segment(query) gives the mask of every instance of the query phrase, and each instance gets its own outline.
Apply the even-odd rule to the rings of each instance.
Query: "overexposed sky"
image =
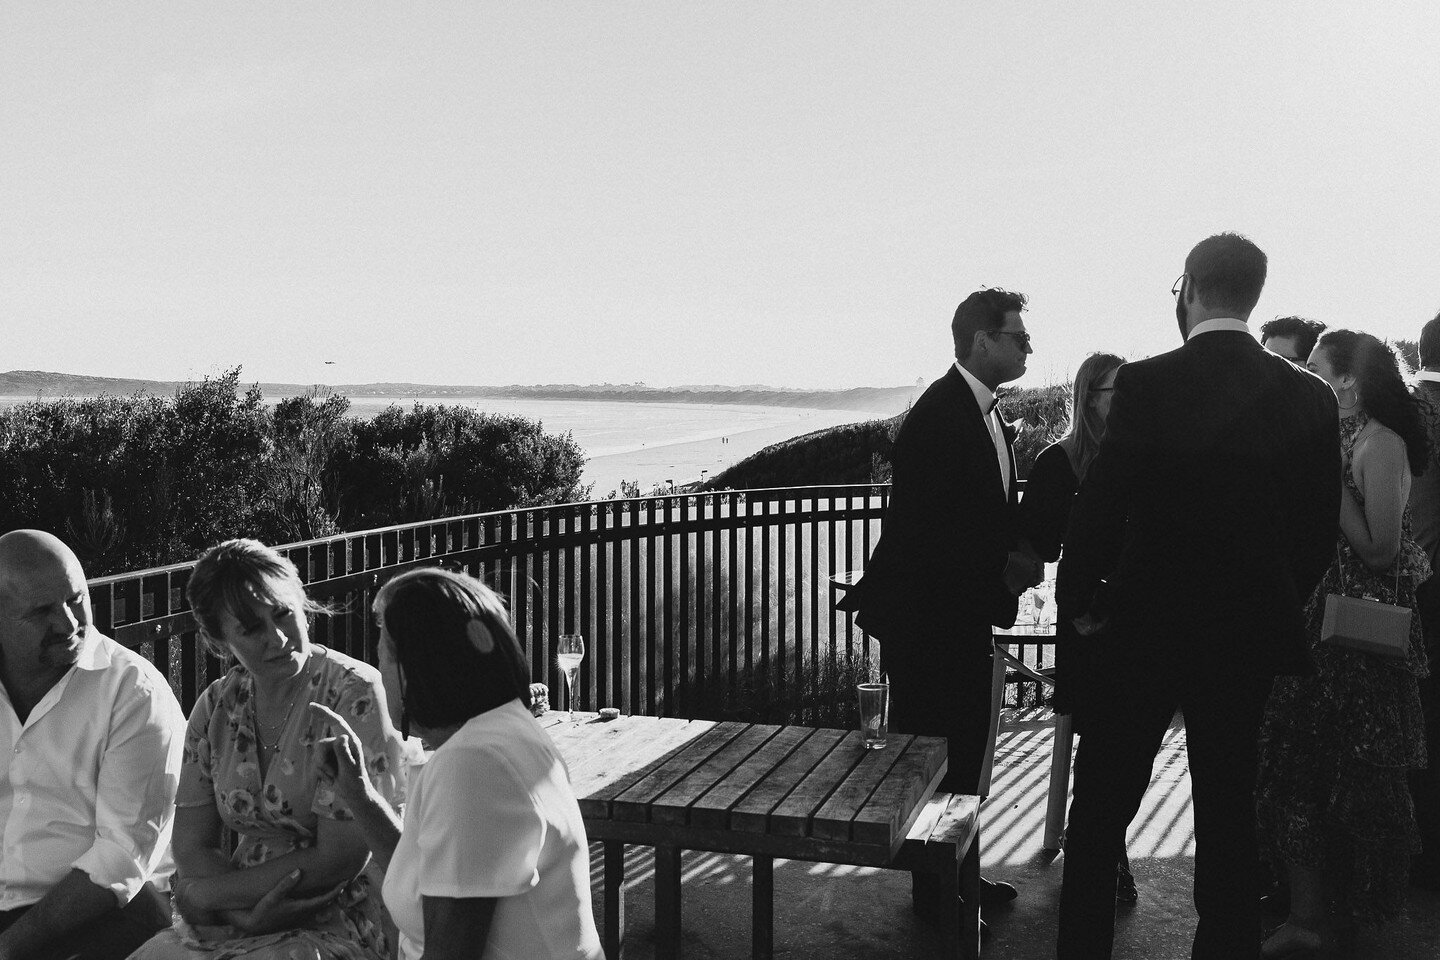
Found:
[[[1270,279],[1254,320],[1292,312],[1390,337],[1412,337],[1440,308],[1440,7],[1434,0],[1242,2],[772,2],[160,3],[113,4],[7,0],[0,20],[0,368],[166,379],[194,378],[243,363],[246,379],[299,381],[762,383],[822,387],[904,384],[944,372],[954,305],[981,284],[1027,292],[1036,351],[1025,385],[1064,379],[1091,349],[1148,355],[1178,344],[1169,289],[1195,241],[1225,228],[1246,232],[1270,255]]]

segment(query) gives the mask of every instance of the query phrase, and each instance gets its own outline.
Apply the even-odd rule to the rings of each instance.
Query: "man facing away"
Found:
[[[1264,348],[1303,368],[1320,335],[1325,329],[1325,323],[1296,316],[1276,317],[1260,327],[1260,341]]]
[[[1432,674],[1420,681],[1421,699],[1425,717],[1427,745],[1430,761],[1427,769],[1412,772],[1409,783],[1424,847],[1412,863],[1411,882],[1430,889],[1440,889],[1440,684],[1434,664],[1440,663],[1439,625],[1425,622]],[[1436,451],[1440,451],[1440,314],[1423,326],[1419,341],[1420,370],[1416,377],[1416,392],[1428,402],[1427,422],[1432,446],[1432,460],[1424,475],[1413,482],[1409,502],[1413,536],[1430,558],[1433,571],[1440,571],[1440,467],[1435,458]]]
[[[19,530],[0,536],[0,762],[5,766],[0,781],[0,960],[47,958],[123,958],[169,922],[169,908],[148,880],[168,849],[186,720],[165,679],[151,663],[90,628],[91,610],[85,577],[78,559],[61,540],[41,531]]]
[[[1341,483],[1337,401],[1325,382],[1262,348],[1245,325],[1265,283],[1266,257],[1251,241],[1234,233],[1204,239],[1191,251],[1173,291],[1183,345],[1169,353],[1125,365],[1118,372],[1105,439],[1077,497],[1058,575],[1062,609],[1090,611],[1075,621],[1082,635],[1095,635],[1095,712],[1079,745],[1065,852],[1057,956],[1063,960],[1107,958],[1112,954],[1116,858],[1149,782],[1153,760],[1177,707],[1183,710],[1192,783],[1196,845],[1194,897],[1198,918],[1192,956],[1233,960],[1258,957],[1260,941],[1254,801],[1257,732],[1273,676],[1309,669],[1302,608],[1335,555]]]
[[[888,674],[891,694],[890,721],[896,731],[949,738],[948,770],[941,790],[978,795],[982,770],[993,745],[989,737],[992,625],[1014,625],[1018,594],[1040,579],[1037,566],[1017,552],[1013,513],[1017,501],[1011,429],[997,416],[995,392],[999,385],[1022,377],[1031,348],[1021,313],[1027,302],[1022,294],[987,288],[965,298],[951,321],[956,361],[915,403],[899,430],[892,457],[892,491],[882,533],[862,577],[840,606],[857,612],[856,622],[880,641],[882,669]],[[935,917],[955,905],[941,904],[935,878],[915,876],[914,907],[921,916]],[[982,906],[1014,898],[1010,885],[982,883]]]

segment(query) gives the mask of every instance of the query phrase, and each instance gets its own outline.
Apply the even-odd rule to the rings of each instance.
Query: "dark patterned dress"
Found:
[[[1409,860],[1420,844],[1406,778],[1410,770],[1425,766],[1426,754],[1417,680],[1429,674],[1419,616],[1412,616],[1409,654],[1402,660],[1319,642],[1327,593],[1341,593],[1341,564],[1345,594],[1415,608],[1414,587],[1430,575],[1429,560],[1411,538],[1408,510],[1402,521],[1402,541],[1395,568],[1375,574],[1355,554],[1342,534],[1338,557],[1305,608],[1315,675],[1278,677],[1268,704],[1260,738],[1257,812],[1262,850],[1278,865],[1288,862],[1324,871],[1344,893],[1336,908],[1362,922],[1373,923],[1396,916],[1405,902]],[[1356,437],[1370,419],[1362,413],[1340,424],[1346,488],[1363,509],[1363,495],[1353,479],[1350,461]]]

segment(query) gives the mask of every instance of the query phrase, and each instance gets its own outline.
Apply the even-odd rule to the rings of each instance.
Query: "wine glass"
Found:
[[[585,649],[583,637],[578,634],[566,634],[560,636],[557,645],[557,657],[559,666],[565,676],[568,692],[569,711],[567,719],[573,722],[575,688],[581,663],[584,657]]]

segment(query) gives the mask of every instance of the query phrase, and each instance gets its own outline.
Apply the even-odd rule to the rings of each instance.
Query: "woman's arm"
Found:
[[[482,955],[498,900],[491,898],[454,898],[422,896],[422,907],[424,942],[423,960],[467,960]]]
[[[1342,490],[1340,529],[1358,557],[1373,571],[1382,572],[1391,568],[1399,551],[1403,513],[1408,496],[1410,475],[1403,441],[1390,430],[1380,430],[1357,445],[1353,455],[1352,472],[1364,498],[1363,510],[1348,489]]]
[[[296,896],[322,893],[356,876],[365,867],[369,853],[359,827],[354,820],[336,820],[320,817],[315,846],[285,854],[254,866],[198,879],[186,886],[187,900],[200,910],[247,909],[254,906],[292,871],[300,870],[300,879],[294,890]]]

